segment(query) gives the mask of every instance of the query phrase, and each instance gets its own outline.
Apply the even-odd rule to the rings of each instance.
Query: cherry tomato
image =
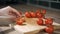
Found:
[[[36,17],[36,14],[34,12],[30,12],[31,17],[34,18]]]
[[[23,18],[18,18],[17,17],[16,22],[18,25],[24,24],[22,23],[25,22],[25,19]]]
[[[37,24],[39,25],[43,25],[43,20],[42,19],[38,19]]]
[[[42,13],[38,13],[35,15],[39,18],[43,18],[43,14]]]
[[[50,27],[45,28],[45,31],[50,34],[51,33],[53,33],[54,29],[54,27],[52,26],[48,26]]]
[[[22,25],[24,23],[22,22],[24,21],[21,20],[17,21],[18,26],[19,25]]]
[[[29,18],[31,17],[30,13],[29,12],[25,12],[25,16]]]
[[[46,14],[46,10],[45,9],[41,11],[43,12],[41,13]]]
[[[53,23],[53,19],[51,18],[46,18],[45,20],[45,24],[48,25],[52,25]]]

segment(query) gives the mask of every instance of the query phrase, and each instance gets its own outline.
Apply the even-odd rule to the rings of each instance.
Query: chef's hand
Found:
[[[22,16],[21,15],[17,10],[17,12],[13,11],[9,11],[9,15],[11,15],[17,18]]]
[[[9,15],[12,15],[16,17],[21,17],[20,11],[19,13],[16,9],[15,9],[11,7],[9,9]]]

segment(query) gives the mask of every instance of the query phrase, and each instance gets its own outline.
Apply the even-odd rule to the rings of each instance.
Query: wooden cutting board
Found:
[[[45,28],[47,27],[45,26],[40,26],[32,25],[25,23],[27,25],[16,25],[14,26],[15,30],[19,32],[21,34],[35,34],[44,29]]]
[[[45,26],[43,26],[37,25],[36,20],[38,19],[32,18],[28,18],[25,17],[23,18],[27,21],[23,23],[25,24],[21,25],[16,25],[14,26],[15,30],[19,32],[21,34],[33,34],[37,33],[47,27]]]
[[[37,33],[47,27],[45,26],[41,26],[36,23],[37,19],[38,18],[28,18],[24,17],[24,19],[27,21],[23,23],[26,25],[16,25],[14,26],[15,30],[19,32],[21,34],[33,34]],[[53,25],[56,26],[60,26],[60,24],[54,22]],[[55,29],[60,29],[60,28],[55,27]]]

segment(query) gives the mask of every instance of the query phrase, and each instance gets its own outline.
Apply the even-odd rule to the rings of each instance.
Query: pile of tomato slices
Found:
[[[35,18],[39,19],[35,22],[39,25],[44,25],[48,27],[44,29],[47,33],[52,34],[54,30],[54,28],[52,24],[53,24],[53,19],[51,18],[45,18],[46,10],[45,9],[41,10],[39,9],[34,12],[35,11],[27,11],[23,14],[26,15],[24,17],[31,18]],[[25,22],[25,19],[23,18],[18,18],[16,22],[16,24],[21,25]],[[22,12],[19,13],[22,15]]]

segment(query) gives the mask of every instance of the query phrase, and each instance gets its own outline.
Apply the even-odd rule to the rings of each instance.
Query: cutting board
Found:
[[[19,32],[21,34],[35,34],[44,29],[45,28],[47,27],[45,26],[40,26],[32,25],[25,23],[27,25],[16,25],[14,26],[15,30]]]
[[[28,18],[24,17],[24,19],[27,21],[23,23],[26,25],[16,25],[14,26],[15,30],[19,32],[21,34],[33,34],[37,33],[47,27],[45,26],[41,26],[36,23],[37,19],[38,18]],[[60,24],[54,22],[53,25],[56,26],[60,26]],[[57,29],[56,27],[55,29]],[[60,28],[59,27],[59,29],[60,29]]]

